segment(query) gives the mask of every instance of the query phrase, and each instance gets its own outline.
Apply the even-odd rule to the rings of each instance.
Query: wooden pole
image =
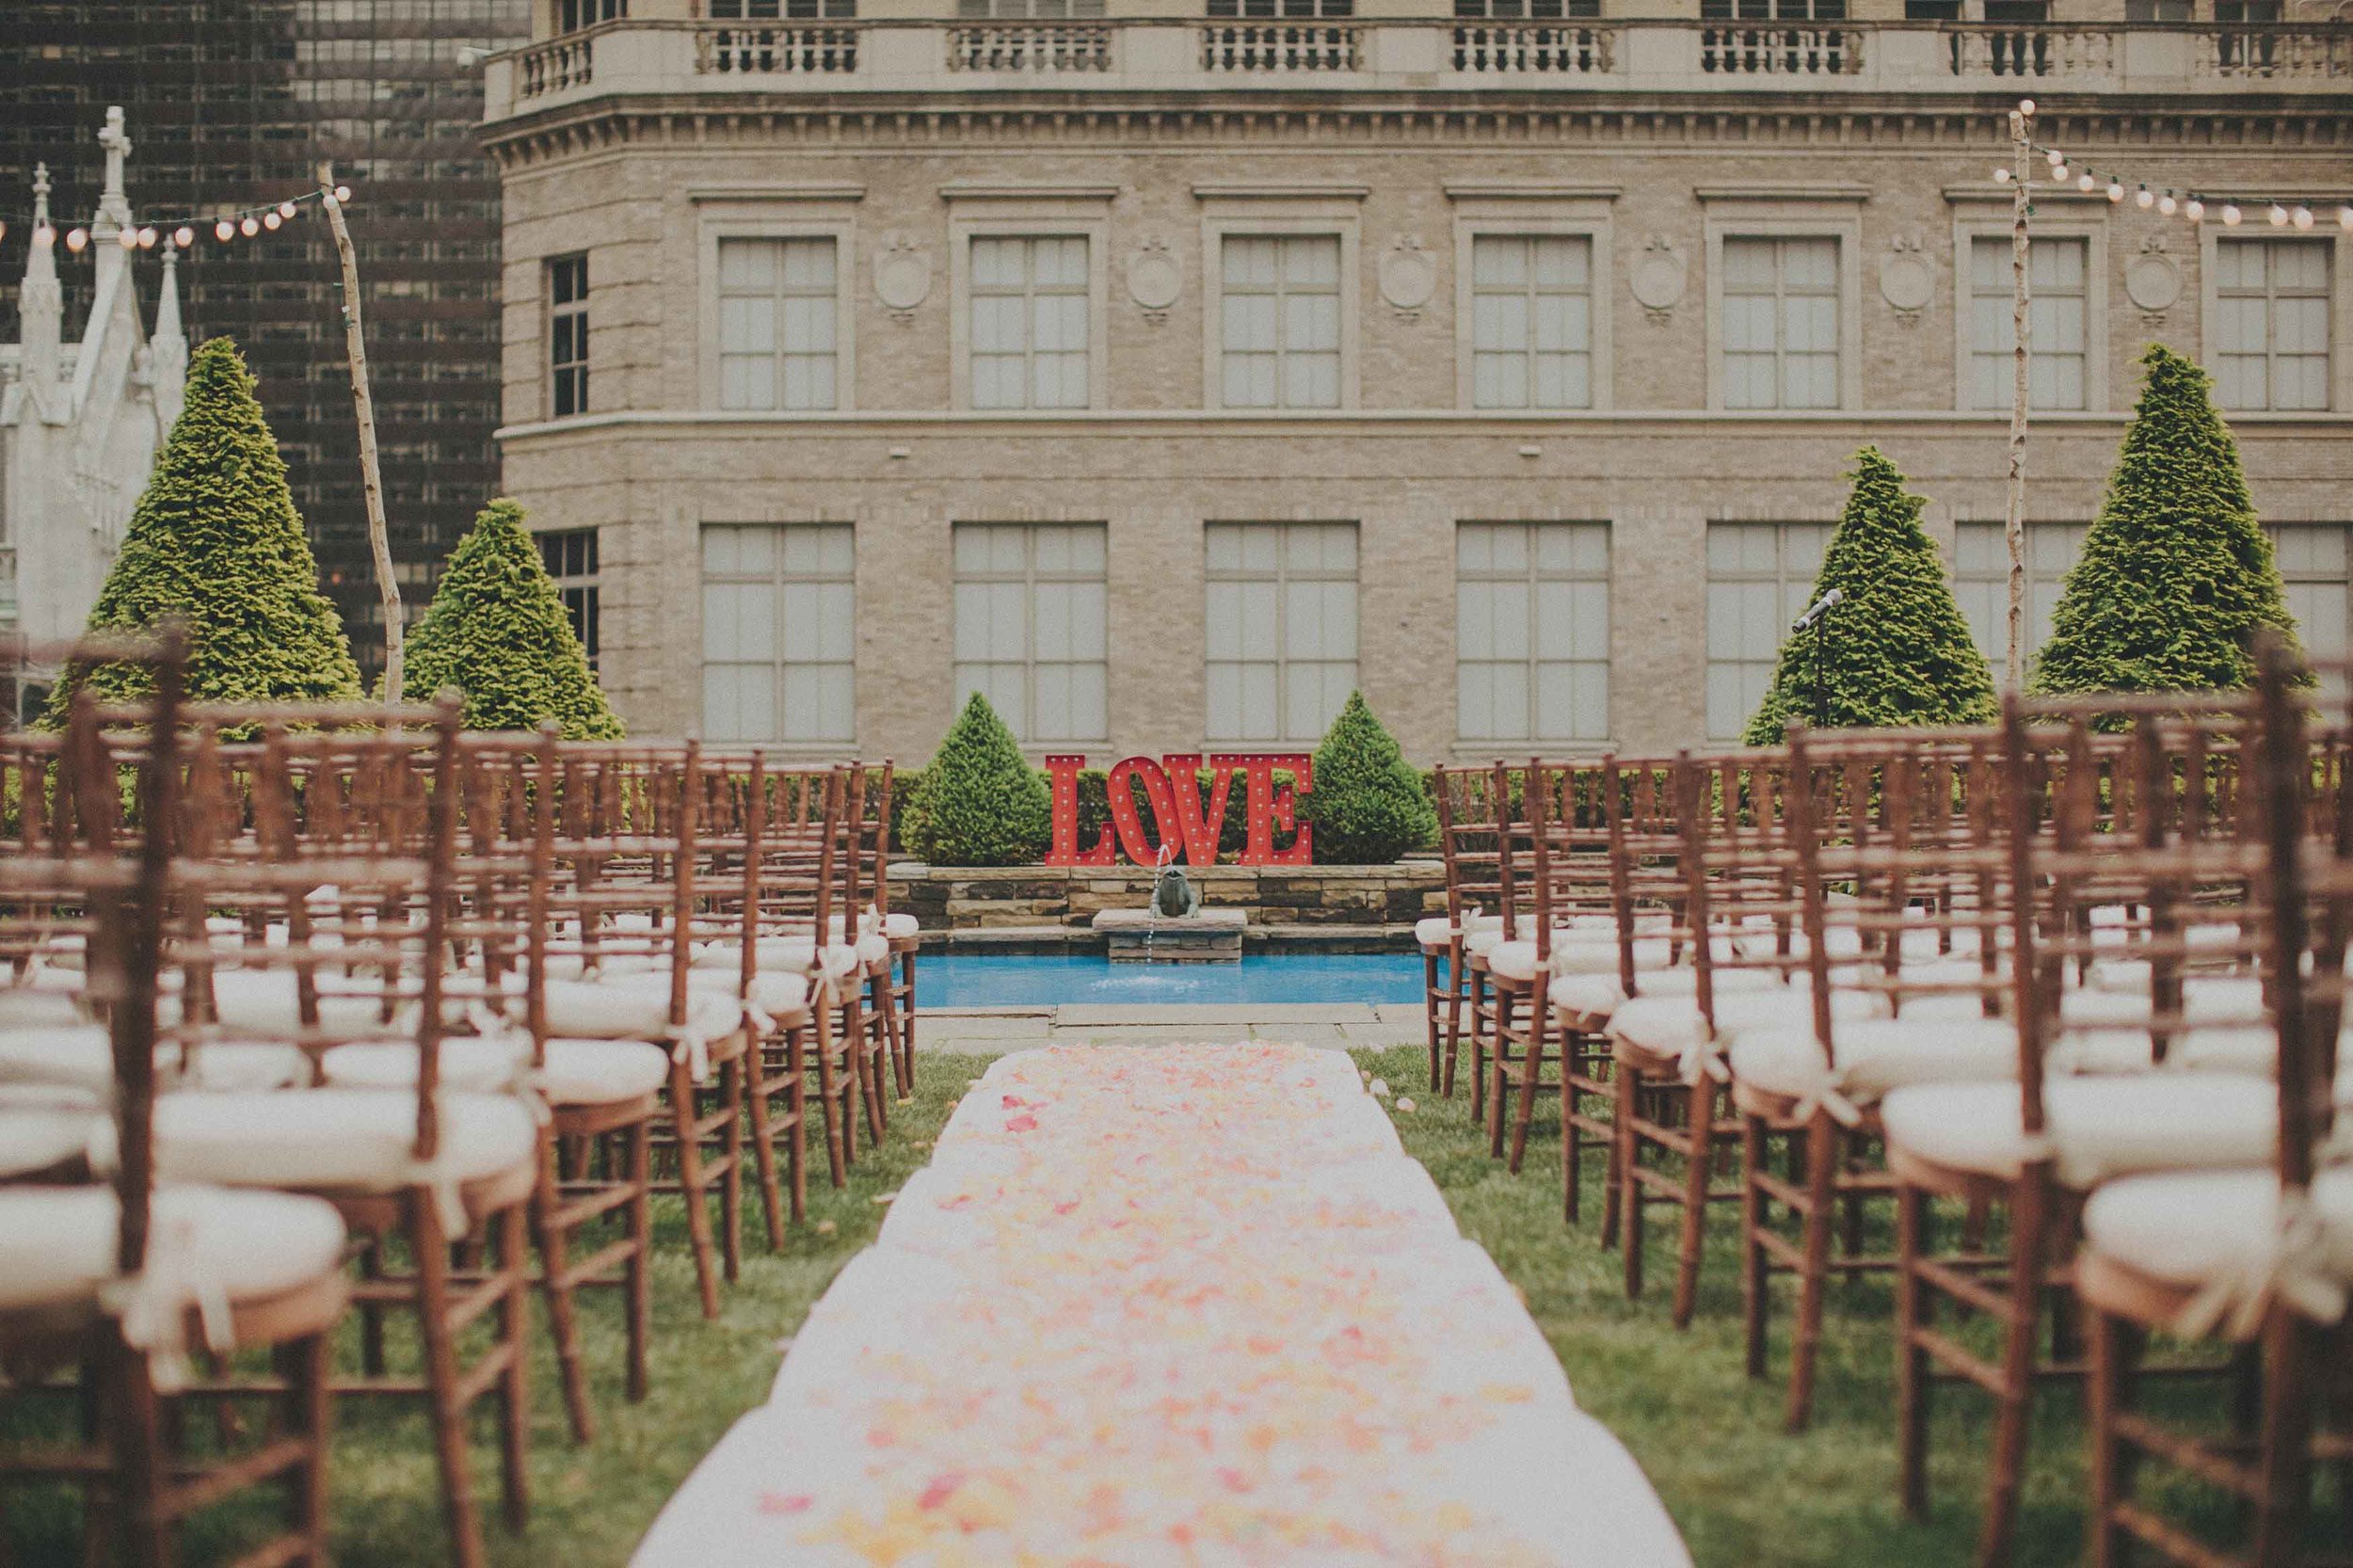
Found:
[[[357,254],[334,187],[331,164],[322,163],[318,168],[322,205],[328,216],[339,255],[347,355],[359,438],[369,536],[382,606],[385,650],[384,696],[389,707],[402,701],[404,631],[401,596],[390,549],[361,318]]]
[[[2026,571],[2024,523],[2025,450],[2030,392],[2029,188],[2032,172],[2027,111],[2023,105],[2009,114],[2012,147],[2013,225],[2012,243],[2014,351],[2012,401],[2008,447],[2006,540],[2009,559],[2006,680],[2011,689],[2022,689],[2025,680]]]

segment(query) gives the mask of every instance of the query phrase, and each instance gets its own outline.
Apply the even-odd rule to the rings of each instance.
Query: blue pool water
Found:
[[[926,952],[917,962],[918,1008],[1080,1004],[1417,1003],[1421,1000],[1422,966],[1417,953],[1248,953],[1240,963],[1113,964],[1099,955]]]

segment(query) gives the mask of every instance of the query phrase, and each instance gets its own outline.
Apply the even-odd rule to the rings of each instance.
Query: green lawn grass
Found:
[[[1563,1227],[1555,1123],[1544,1114],[1520,1176],[1491,1160],[1464,1097],[1447,1102],[1425,1091],[1420,1048],[1357,1053],[1417,1109],[1395,1115],[1407,1148],[1431,1170],[1465,1234],[1484,1245],[1521,1291],[1586,1409],[1618,1433],[1651,1478],[1701,1568],[1868,1568],[1966,1563],[1974,1542],[1987,1439],[1986,1400],[1969,1388],[1944,1390],[1934,1442],[1935,1517],[1924,1526],[1903,1520],[1895,1503],[1889,1290],[1879,1280],[1833,1290],[1814,1430],[1794,1438],[1781,1432],[1788,1286],[1777,1318],[1772,1377],[1753,1384],[1742,1373],[1733,1211],[1716,1213],[1697,1321],[1680,1334],[1667,1320],[1673,1243],[1669,1226],[1653,1229],[1650,1296],[1636,1304],[1624,1299],[1618,1256],[1596,1241],[1598,1164],[1589,1171],[1587,1228]],[[590,1447],[570,1444],[543,1334],[535,1333],[532,1528],[512,1537],[497,1524],[494,1443],[487,1418],[477,1433],[476,1470],[490,1558],[501,1568],[618,1568],[666,1498],[737,1417],[764,1400],[785,1341],[844,1262],[872,1240],[887,1210],[878,1200],[928,1160],[931,1141],[984,1061],[925,1056],[913,1105],[894,1108],[889,1140],[861,1160],[843,1192],[813,1176],[808,1222],[792,1230],[783,1255],[766,1252],[756,1209],[747,1204],[744,1278],[724,1292],[720,1320],[700,1320],[678,1201],[660,1203],[651,1397],[636,1407],[621,1400],[619,1302],[613,1292],[590,1292],[585,1308],[601,1432]],[[436,1568],[447,1560],[424,1422],[403,1405],[341,1401],[332,1480],[339,1568]],[[2022,1568],[2078,1561],[2085,1442],[2072,1394],[2046,1396],[2037,1426],[2017,1561]],[[28,1568],[61,1568],[80,1562],[72,1496],[54,1490],[16,1493],[0,1512],[0,1560]],[[203,1568],[230,1560],[256,1519],[253,1504],[220,1511],[187,1537],[186,1563]],[[24,1434],[24,1421],[0,1418],[0,1444]]]

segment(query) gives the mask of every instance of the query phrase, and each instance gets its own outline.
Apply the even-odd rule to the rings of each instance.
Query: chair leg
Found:
[[[748,1048],[745,1064],[749,1079],[746,1099],[751,1130],[751,1142],[767,1242],[771,1252],[781,1251],[784,1245],[784,1204],[779,1178],[768,1053],[764,1041],[755,1039]]]
[[[1929,1356],[1919,1336],[1934,1324],[1934,1304],[1918,1271],[1929,1241],[1927,1192],[1909,1183],[1899,1183],[1897,1192],[1897,1267],[1896,1283],[1897,1416],[1900,1502],[1906,1516],[1923,1522],[1928,1516],[1927,1450],[1932,1382]]]
[[[468,1425],[455,1337],[450,1323],[449,1243],[443,1233],[434,1195],[411,1192],[406,1200],[409,1233],[414,1242],[416,1275],[413,1287],[419,1318],[427,1400],[449,1542],[453,1568],[484,1568],[485,1555],[472,1486],[468,1454]]]
[[[845,1172],[842,1122],[847,1120],[840,1103],[840,1096],[836,1078],[831,1034],[832,1007],[822,998],[813,1011],[816,1027],[815,1055],[819,1085],[819,1104],[823,1119],[831,1186],[839,1189],[844,1185]]]
[[[1527,1037],[1523,1075],[1514,1118],[1508,1170],[1515,1176],[1521,1168],[1532,1122],[1532,1111],[1540,1081],[1546,1040],[1545,1018],[1548,1013],[1541,987],[1528,998]]]
[[[2089,1568],[2130,1568],[2133,1536],[2119,1522],[2118,1509],[2131,1498],[2137,1453],[2117,1432],[2117,1417],[2132,1408],[2137,1347],[2135,1324],[2095,1307],[2088,1311],[2090,1516],[2088,1525]]]
[[[1977,1554],[1978,1568],[2002,1568],[2010,1559],[2015,1534],[2019,1495],[2025,1463],[2036,1371],[2036,1352],[2041,1315],[2048,1182],[2030,1170],[2018,1181],[2011,1217],[2009,1282],[1993,1453],[1988,1477],[1988,1498]]]
[[[2256,1506],[2250,1562],[2257,1568],[2285,1568],[2297,1560],[2309,1507],[2313,1472],[2311,1435],[2315,1404],[2315,1385],[2324,1375],[2325,1363],[2315,1342],[2322,1332],[2293,1311],[2275,1304],[2263,1331],[2264,1397],[2260,1431],[2261,1495]]]
[[[542,1285],[569,1428],[576,1444],[593,1441],[594,1418],[580,1341],[574,1284],[568,1278],[567,1234],[560,1218],[562,1193],[552,1138],[542,1138],[541,1178],[530,1203],[541,1263]]]
[[[1763,1116],[1749,1112],[1742,1117],[1741,1237],[1742,1272],[1741,1275],[1746,1375],[1760,1380],[1767,1370],[1769,1308],[1770,1259],[1761,1239],[1772,1219],[1770,1196],[1762,1186],[1768,1128]]]
[[[1487,1111],[1491,1158],[1502,1158],[1505,1152],[1505,1127],[1510,1091],[1510,1032],[1514,1024],[1514,994],[1499,987],[1496,991],[1495,1010],[1496,1031]]]
[[[718,1096],[724,1119],[720,1128],[721,1250],[724,1276],[729,1285],[737,1283],[741,1275],[744,1144],[746,1112],[744,1102],[750,1064],[748,1046],[744,1053],[720,1068]]]
[[[530,1422],[528,1307],[529,1289],[527,1205],[518,1203],[499,1217],[495,1254],[499,1293],[495,1312],[499,1343],[490,1353],[505,1358],[498,1383],[498,1416],[502,1443],[502,1476],[504,1522],[509,1532],[520,1534],[528,1524],[528,1442]]]
[[[1807,1204],[1803,1217],[1800,1290],[1791,1348],[1791,1371],[1785,1424],[1791,1433],[1803,1432],[1810,1424],[1829,1278],[1833,1230],[1838,1206],[1837,1180],[1844,1164],[1836,1125],[1826,1112],[1817,1110],[1805,1132],[1809,1147]]]
[[[1429,1089],[1433,1093],[1439,1091],[1441,1080],[1441,1049],[1438,1010],[1439,1000],[1438,980],[1439,968],[1437,956],[1433,950],[1424,949],[1423,953],[1426,1046],[1428,1060]]]
[[[295,1560],[302,1568],[328,1568],[328,1464],[331,1432],[330,1377],[332,1350],[328,1334],[310,1336],[287,1347],[284,1356],[290,1423],[306,1443],[306,1455],[290,1480],[293,1518],[301,1551]]]
[[[798,1027],[786,1032],[786,1062],[789,1080],[787,1105],[789,1121],[787,1152],[789,1168],[790,1215],[796,1224],[806,1218],[807,1178],[807,1029]]]
[[[1577,1121],[1582,1112],[1582,1094],[1577,1085],[1577,1071],[1582,1065],[1577,1057],[1582,1037],[1574,1032],[1564,1029],[1561,1033],[1560,1088],[1561,1140],[1563,1185],[1563,1223],[1574,1227],[1581,1220],[1581,1156],[1586,1145]]]
[[[1473,968],[1469,971],[1468,1008],[1469,1013],[1468,1031],[1472,1089],[1471,1115],[1474,1123],[1484,1123],[1487,1089],[1486,1037],[1481,1023],[1481,1016],[1486,1005],[1485,971]]]
[[[383,1305],[378,1302],[363,1299],[357,1304],[360,1328],[360,1348],[362,1371],[371,1380],[386,1376],[386,1363]],[[359,1254],[360,1273],[364,1281],[379,1281],[384,1273],[381,1239],[372,1238],[363,1243]]]
[[[1641,1075],[1620,1060],[1614,1073],[1614,1162],[1618,1168],[1622,1200],[1624,1288],[1628,1300],[1640,1299],[1643,1288],[1643,1228],[1646,1190],[1636,1175],[1641,1152],[1636,1128]]]
[[[109,1385],[103,1398],[112,1433],[115,1462],[114,1498],[119,1516],[113,1521],[116,1541],[127,1548],[124,1568],[175,1568],[174,1532],[165,1512],[164,1496],[170,1475],[165,1414],[147,1356],[118,1342],[107,1345],[101,1375]]]
[[[904,1041],[904,1094],[912,1097],[915,1089],[916,1029],[916,1013],[915,998],[917,950],[911,947],[898,955],[904,1003],[899,1010]]]
[[[650,1194],[652,1167],[650,1118],[634,1122],[627,1131],[628,1179],[631,1196],[626,1208],[626,1225],[632,1244],[624,1260],[625,1321],[627,1341],[626,1397],[631,1403],[642,1402],[649,1392],[650,1277],[652,1244],[650,1214]]]
[[[686,1063],[674,1061],[671,1071],[670,1096],[680,1188],[683,1198],[702,1313],[708,1320],[719,1317],[719,1288],[716,1248],[708,1204],[707,1184],[696,1121],[695,1087]]]
[[[1678,1252],[1677,1275],[1672,1318],[1676,1328],[1687,1328],[1694,1315],[1705,1235],[1707,1198],[1716,1155],[1714,1132],[1717,1084],[1705,1075],[1689,1090],[1690,1155],[1685,1174],[1684,1208]]]
[[[1451,1098],[1462,1040],[1465,990],[1464,973],[1459,947],[1450,948],[1447,964],[1448,986],[1444,1071],[1440,1091],[1443,1097]]]

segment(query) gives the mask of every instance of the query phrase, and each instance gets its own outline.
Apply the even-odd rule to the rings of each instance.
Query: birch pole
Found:
[[[2006,540],[2009,559],[2006,680],[2011,690],[2023,689],[2025,680],[2026,572],[2024,521],[2025,449],[2030,392],[2030,325],[2029,237],[2031,148],[2028,123],[2032,100],[2026,100],[2009,114],[2012,144],[2011,181],[2013,188],[2012,262],[2013,280],[2013,391],[2008,444]]]
[[[347,355],[359,440],[370,541],[382,607],[386,663],[384,691],[387,706],[397,706],[402,700],[404,633],[401,595],[390,549],[368,371],[364,348],[356,253],[333,183],[331,163],[318,166],[321,198],[339,253]]]

